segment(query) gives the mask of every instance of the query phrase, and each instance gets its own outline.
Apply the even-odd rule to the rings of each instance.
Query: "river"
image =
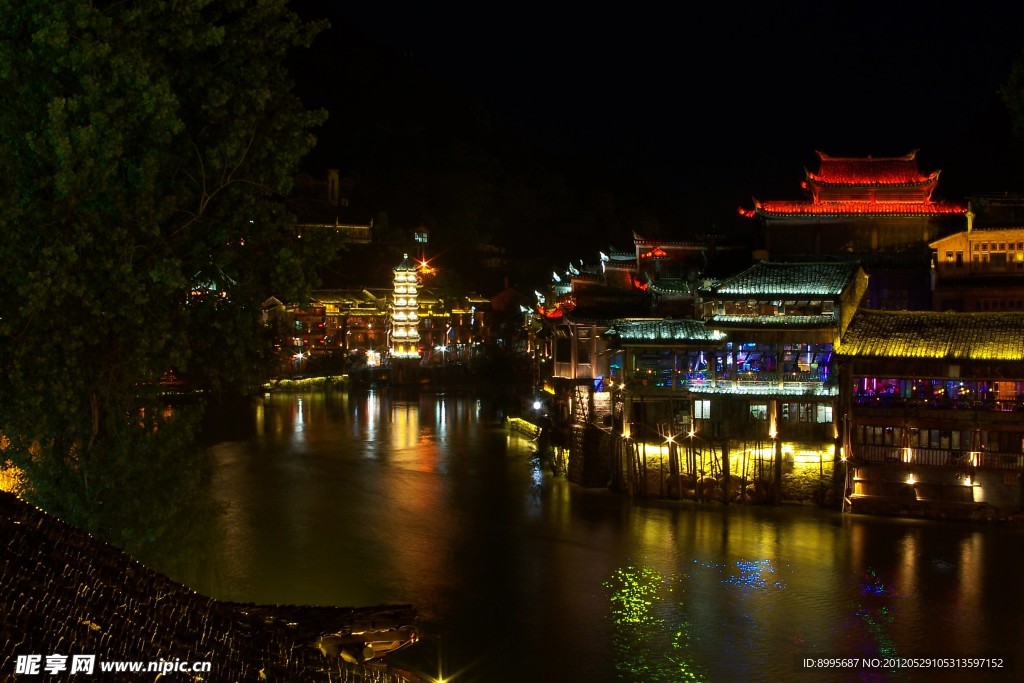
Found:
[[[807,507],[747,507],[641,500],[571,484],[545,469],[531,440],[509,433],[486,400],[459,394],[396,394],[383,392],[275,394],[211,414],[206,432],[215,461],[212,492],[222,511],[209,517],[206,532],[186,548],[171,548],[155,567],[216,598],[250,602],[337,605],[414,604],[420,616],[421,643],[386,658],[386,663],[461,683],[519,681],[812,681],[1013,680],[1013,666],[1024,676],[1024,576],[1024,532],[1020,528],[855,516]],[[1001,659],[1000,669],[906,668],[922,657]],[[805,667],[803,659],[894,658],[896,666],[831,670]]]

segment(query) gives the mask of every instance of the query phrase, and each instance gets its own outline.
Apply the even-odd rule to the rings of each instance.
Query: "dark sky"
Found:
[[[657,10],[645,4],[615,4],[614,9],[571,12],[546,6],[480,4],[473,9],[436,2],[401,9],[382,3],[311,3],[306,15],[326,14],[335,26],[317,41],[321,50],[350,30],[415,62],[425,72],[480,98],[492,116],[554,150],[579,149],[608,165],[625,167],[658,188],[691,200],[703,194],[722,211],[733,212],[752,198],[798,197],[803,167],[814,163],[816,149],[834,155],[895,155],[918,149],[923,171],[942,169],[938,195],[954,199],[973,192],[1008,190],[1004,169],[1009,150],[1009,122],[996,93],[1024,45],[1023,3],[847,2],[824,0],[809,2],[710,3]]]

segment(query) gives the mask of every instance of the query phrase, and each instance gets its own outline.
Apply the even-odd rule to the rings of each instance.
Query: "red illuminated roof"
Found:
[[[900,157],[868,157],[864,158],[832,157],[817,151],[821,163],[817,173],[808,172],[807,177],[813,184],[830,185],[925,185],[935,183],[938,178],[938,170],[924,176],[919,170],[915,151]]]
[[[755,201],[753,209],[739,209],[742,215],[780,218],[807,216],[920,216],[965,213],[964,208],[956,205],[933,201],[931,197],[938,180],[939,171],[924,176],[917,168],[916,150],[900,157],[833,157],[818,151],[820,166],[818,173],[806,172],[806,178],[801,186],[811,194],[810,201]]]
[[[958,205],[934,202],[881,202],[859,201],[822,201],[816,202],[772,201],[759,202],[755,200],[754,210],[739,209],[741,214],[750,217],[757,215],[769,217],[806,216],[884,215],[888,216],[909,215],[917,216],[924,215],[963,214],[966,210]]]

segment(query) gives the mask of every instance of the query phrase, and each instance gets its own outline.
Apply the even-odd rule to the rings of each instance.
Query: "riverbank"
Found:
[[[272,393],[277,392],[286,393],[321,390],[326,389],[339,389],[348,387],[351,383],[351,377],[347,374],[335,375],[297,378],[276,378],[264,383],[261,387],[263,391]]]

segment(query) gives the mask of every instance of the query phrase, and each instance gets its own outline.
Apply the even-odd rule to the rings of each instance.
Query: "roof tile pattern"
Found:
[[[741,273],[707,290],[711,297],[739,297],[748,296],[754,299],[768,297],[774,298],[803,297],[834,298],[840,295],[854,276],[859,266],[854,262],[818,263],[781,263],[761,262]]]
[[[343,634],[391,633],[415,619],[415,611],[407,605],[354,608],[285,605],[261,605],[221,601],[202,595],[138,563],[123,552],[4,492],[0,492],[0,666],[0,680],[8,681],[18,654],[83,653],[96,655],[96,674],[102,661],[212,661],[212,671],[203,676],[175,675],[167,680],[369,683],[406,683],[423,680],[420,676],[370,665],[348,664],[337,656],[327,656],[316,644],[332,643]],[[136,683],[155,680],[152,675],[106,673],[99,677],[61,675],[59,681],[73,680]],[[29,676],[24,680],[54,680],[58,677]]]
[[[763,316],[715,315],[709,319],[708,324],[725,328],[762,328],[769,329],[830,327],[836,325],[839,317],[834,313],[825,315],[785,315]]]
[[[844,185],[894,185],[921,184],[935,182],[937,175],[936,171],[926,176],[919,171],[915,151],[902,157],[860,158],[832,157],[818,151],[820,164],[818,173],[808,173],[808,178],[816,183]]]
[[[606,334],[618,338],[621,342],[644,343],[686,343],[717,342],[722,336],[708,327],[701,321],[686,319],[626,319],[614,321]]]
[[[838,355],[847,357],[902,358],[929,358],[953,360],[981,360],[1024,361],[1024,313],[982,313],[890,311],[861,310],[856,314],[835,350]]]
[[[845,216],[852,214],[866,216],[905,216],[963,214],[965,209],[957,205],[939,202],[881,201],[876,202],[866,201],[829,201],[805,202],[777,200],[755,201],[755,210],[744,215],[758,214],[769,217],[800,216],[806,215]]]

